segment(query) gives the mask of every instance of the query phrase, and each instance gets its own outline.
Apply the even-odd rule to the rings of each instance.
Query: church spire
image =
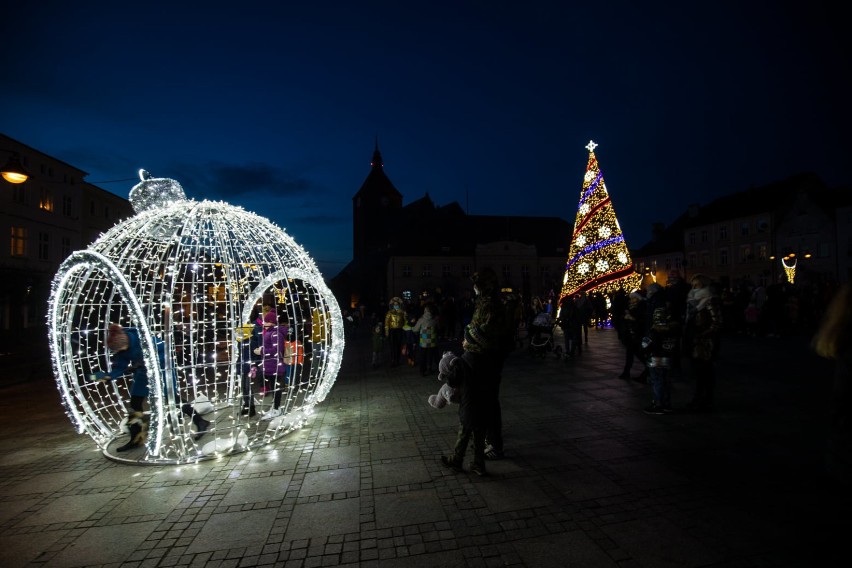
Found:
[[[383,168],[383,162],[379,148],[378,141],[378,137],[376,134],[375,141],[375,147],[373,157],[371,163],[371,167],[374,169],[379,168]]]

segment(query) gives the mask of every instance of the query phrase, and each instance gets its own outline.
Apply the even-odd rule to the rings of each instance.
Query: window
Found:
[[[411,265],[409,264],[403,264],[401,268],[402,276],[403,277],[411,277],[412,272],[411,269]]]
[[[445,277],[450,277],[451,275],[451,266],[448,264],[443,264],[442,267],[442,276]]]
[[[110,216],[110,209],[108,205],[105,205],[104,208],[104,217],[108,219]]]
[[[421,276],[424,277],[431,277],[432,275],[432,265],[430,264],[424,264],[422,268],[422,272]]]
[[[26,256],[27,242],[27,232],[26,228],[13,226],[11,229],[11,243],[10,254],[14,257],[22,257]]]
[[[62,201],[63,215],[67,217],[73,217],[73,198],[68,195],[63,195]]]
[[[697,244],[696,243],[696,233],[691,231],[688,235],[688,244],[693,245]]]
[[[53,198],[49,190],[42,188],[41,191],[39,204],[39,208],[45,211],[52,212],[54,208]]]
[[[726,249],[720,249],[719,254],[719,264],[722,265],[727,265],[728,263],[728,250]]]
[[[743,222],[741,225],[741,236],[745,236],[749,235],[749,228],[750,230],[749,222]]]
[[[49,260],[49,251],[50,237],[49,233],[39,232],[38,243],[38,260]]]
[[[708,231],[706,230],[702,230],[701,233],[701,241],[702,243],[706,243],[708,240]]]
[[[723,240],[727,239],[728,236],[727,225],[720,225],[718,228],[719,240]]]
[[[764,218],[762,218],[757,221],[757,231],[758,233],[762,233],[768,231],[769,224],[768,219]]]
[[[61,237],[61,254],[63,259],[68,257],[71,252],[71,241],[70,237]]]
[[[690,253],[689,256],[689,265],[693,267],[697,265],[697,255],[694,253]]]
[[[705,267],[710,265],[710,256],[709,251],[702,251],[701,256],[701,267]]]
[[[470,278],[471,274],[471,270],[470,265],[466,264],[463,264],[461,268],[462,277],[465,278]]]
[[[740,248],[740,262],[745,262],[749,260],[753,259],[752,250],[750,245],[745,245]]]
[[[764,243],[757,245],[758,259],[763,261],[767,260],[768,256],[768,248],[767,244]]]
[[[502,275],[504,279],[504,280],[508,280],[511,276],[511,269],[510,265],[505,264],[503,265],[502,266]]]
[[[672,266],[671,258],[667,257],[664,264],[665,266],[665,270],[668,274],[671,270]]]
[[[524,279],[528,278],[529,276],[529,265],[524,264],[520,266],[521,270],[521,274]]]

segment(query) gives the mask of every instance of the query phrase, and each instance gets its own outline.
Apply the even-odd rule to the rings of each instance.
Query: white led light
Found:
[[[108,457],[136,463],[192,463],[218,455],[257,448],[304,424],[313,406],[326,398],[340,369],[344,343],[341,311],[312,258],[286,232],[267,219],[223,202],[187,200],[178,182],[141,173],[142,181],[129,192],[136,215],[114,226],[87,249],[70,254],[53,280],[48,317],[52,362],[62,401],[77,431],[87,433]],[[257,398],[262,382],[262,372],[253,380],[243,381],[250,362],[240,331],[261,301],[272,300],[280,318],[289,320],[290,341],[303,355],[300,363],[292,365],[289,384],[282,391],[282,418],[277,427],[260,419],[261,404],[270,405],[273,397]],[[95,382],[89,376],[110,369],[111,354],[106,347],[106,331],[111,322],[138,329],[149,385],[150,426],[146,445],[116,457],[112,448],[125,442],[119,425],[127,415],[131,372],[113,381]],[[209,430],[196,441],[194,422],[180,411],[183,404],[199,401],[203,395],[210,401]],[[243,400],[259,399],[256,416],[241,415]],[[157,350],[161,348],[166,355],[161,366]]]

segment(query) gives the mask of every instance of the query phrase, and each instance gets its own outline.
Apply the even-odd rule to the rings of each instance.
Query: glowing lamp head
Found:
[[[20,184],[26,182],[30,175],[20,162],[19,158],[17,154],[12,154],[7,163],[0,171],[0,175],[8,182],[14,184]]]

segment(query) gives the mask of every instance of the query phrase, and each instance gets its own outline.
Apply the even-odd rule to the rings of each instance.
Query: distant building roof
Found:
[[[371,169],[363,184],[353,198],[355,200],[362,198],[367,198],[371,199],[384,197],[389,199],[393,202],[402,202],[402,195],[394,186],[385,173],[383,167],[383,162],[377,141],[371,163]]]

